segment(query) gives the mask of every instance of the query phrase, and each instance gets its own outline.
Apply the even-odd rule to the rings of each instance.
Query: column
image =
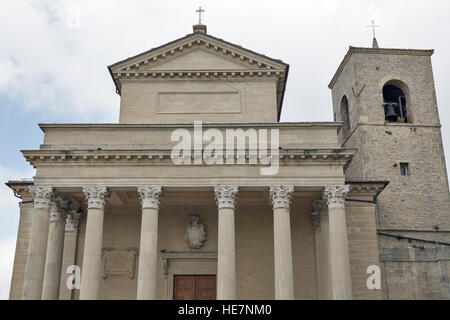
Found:
[[[162,195],[162,186],[147,186],[143,187],[138,187],[138,192],[140,196],[142,207],[139,262],[138,277],[137,300],[155,300],[157,297],[157,254],[158,250],[157,246],[158,232],[158,219],[160,202]]]
[[[32,218],[31,228],[27,260],[24,279],[24,286],[22,296],[23,300],[40,300],[42,295],[43,280],[44,276],[45,260],[48,234],[49,210],[51,199],[53,195],[53,189],[50,187],[39,187],[31,186],[29,189],[29,193],[33,196],[34,202],[34,208]]]
[[[62,267],[61,280],[59,296],[60,300],[72,300],[73,295],[72,294],[73,290],[69,289],[67,286],[67,279],[72,274],[67,274],[66,271],[69,266],[75,265],[75,259],[77,244],[77,239],[79,223],[81,219],[82,213],[82,209],[78,206],[74,207],[78,209],[70,209],[66,219],[64,245]]]
[[[238,190],[238,186],[215,186],[214,188],[218,209],[218,247],[217,282],[217,300],[236,300],[236,269],[235,246],[235,218],[234,213]]]
[[[62,259],[64,242],[65,221],[68,208],[69,202],[58,197],[52,201],[50,208],[49,231],[48,233],[47,248],[43,286],[42,300],[58,300],[59,296],[60,283]]]
[[[22,199],[21,203],[18,207],[20,208],[20,217],[15,252],[13,269],[9,295],[9,300],[18,300],[22,299],[23,294],[24,280],[30,237],[29,229],[32,221],[33,213],[33,198],[29,192],[27,186],[18,186],[13,189],[16,194]]]
[[[104,210],[105,204],[110,195],[109,190],[104,186],[88,186],[83,188],[83,191],[86,197],[88,203],[88,207],[83,258],[82,276],[80,294],[80,300],[94,300],[98,299],[102,264],[102,242],[103,230]]]
[[[350,267],[349,252],[347,235],[345,209],[345,198],[349,191],[349,186],[343,185],[338,186],[325,186],[325,194],[328,204],[329,243],[329,254],[331,273],[332,299],[336,300],[348,300],[352,299],[352,291]]]
[[[274,250],[275,272],[275,300],[294,300],[294,295],[293,272],[291,234],[290,219],[290,207],[292,194],[294,190],[294,186],[270,186],[270,195],[272,200],[274,219]]]
[[[329,256],[329,235],[328,212],[328,203],[322,194],[315,202],[313,206],[312,216],[316,239],[315,238],[316,252],[316,273],[317,277],[318,299],[324,300],[328,300],[332,299],[331,288],[331,282]]]

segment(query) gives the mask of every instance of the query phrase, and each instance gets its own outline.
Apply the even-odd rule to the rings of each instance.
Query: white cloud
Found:
[[[5,87],[12,81],[17,77],[20,72],[19,68],[14,63],[12,60],[2,60],[4,61],[0,61],[0,70],[3,70],[0,74],[0,88]]]
[[[13,267],[15,250],[16,244],[16,237],[7,237],[9,238],[0,239],[0,300],[5,300],[9,298],[9,293]]]

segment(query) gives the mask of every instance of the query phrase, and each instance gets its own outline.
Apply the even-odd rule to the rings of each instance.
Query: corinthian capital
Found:
[[[73,232],[77,231],[80,220],[81,220],[82,212],[81,210],[77,210],[73,209],[67,214],[66,221],[66,225],[65,230],[68,232]]]
[[[109,189],[105,186],[86,186],[82,188],[85,195],[86,199],[88,202],[88,208],[91,209],[104,209],[105,204],[111,193]]]
[[[159,210],[160,202],[161,199],[163,194],[163,191],[161,186],[141,186],[143,187],[138,187],[138,192],[140,196],[142,207],[144,209],[154,209]]]
[[[344,205],[344,202],[346,197],[350,190],[350,187],[347,185],[334,185],[332,186],[326,186],[325,188],[324,195],[327,200],[329,206],[332,205]]]
[[[34,208],[39,208],[48,209],[50,206],[52,201],[53,193],[53,188],[51,187],[45,187],[31,186],[27,189],[32,196],[34,201]]]
[[[316,215],[320,217],[327,216],[328,214],[328,201],[326,197],[323,192],[315,199],[315,200],[313,204],[312,211],[314,215]]]
[[[272,201],[273,209],[283,208],[288,209],[290,209],[292,194],[294,191],[294,186],[290,185],[288,186],[276,185],[274,186],[270,186],[270,194]]]
[[[234,209],[237,198],[238,190],[238,186],[215,186],[214,189],[216,202],[219,209],[225,208],[229,208]]]
[[[315,199],[311,212],[311,216],[313,225],[316,228],[320,228],[321,222],[322,217],[324,217],[328,216],[328,205],[327,201],[324,197],[323,192]]]
[[[50,217],[49,221],[52,222],[60,222],[65,220],[70,202],[59,197],[55,197],[51,202],[50,207]]]

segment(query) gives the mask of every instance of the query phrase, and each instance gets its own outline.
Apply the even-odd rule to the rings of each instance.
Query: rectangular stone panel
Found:
[[[220,91],[216,92],[212,91],[198,91],[196,92],[159,92],[157,98],[157,113],[161,114],[184,113],[199,113],[204,114],[227,113],[241,113],[241,96],[239,91]]]
[[[125,249],[103,248],[103,253],[104,271],[103,278],[105,279],[111,277],[128,278],[132,279],[135,275],[136,257],[137,253],[137,249],[134,248],[130,249]]]

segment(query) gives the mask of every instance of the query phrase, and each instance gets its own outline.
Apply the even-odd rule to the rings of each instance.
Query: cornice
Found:
[[[22,199],[26,197],[32,197],[32,196],[29,192],[28,188],[34,185],[34,181],[32,180],[11,180],[4,184],[9,187],[9,188],[13,190],[15,196]]]
[[[88,123],[82,124],[76,123],[48,124],[42,123],[38,124],[42,131],[46,133],[46,129],[103,129],[107,128],[120,130],[118,129],[140,128],[144,129],[161,128],[194,128],[194,122],[168,122],[166,123],[132,124],[124,123]],[[342,126],[342,122],[202,122],[202,128],[281,128],[311,128],[309,127],[319,128],[332,127],[338,129]]]
[[[349,185],[350,189],[349,195],[352,196],[369,196],[374,197],[374,199],[386,188],[389,183],[388,181],[346,181],[346,185]]]
[[[156,63],[161,59],[166,59],[177,55],[186,51],[200,47],[212,50],[214,52],[226,55],[243,63],[256,66],[261,69],[285,69],[288,65],[283,62],[255,52],[242,47],[204,33],[193,33],[184,37],[165,44],[159,47],[150,50],[114,64],[108,67],[112,73],[122,70],[133,70],[137,69],[143,65],[151,65]]]
[[[246,78],[250,77],[254,78],[263,77],[276,77],[280,79],[284,79],[284,70],[276,69],[264,69],[266,70],[254,69],[245,70],[239,69],[234,70],[125,70],[114,73],[114,80],[127,79],[127,80],[140,79],[190,79],[194,80],[205,79],[213,79]]]
[[[433,55],[434,51],[434,49],[412,49],[390,48],[375,48],[357,47],[349,46],[350,50],[354,53],[368,53],[383,54],[406,55],[425,56],[429,56]]]
[[[117,164],[128,164],[145,163],[153,165],[165,165],[172,163],[170,149],[160,150],[106,150],[30,150],[22,152],[27,161],[35,167],[46,165],[81,164],[89,164],[96,163],[100,165]],[[280,164],[295,164],[308,161],[335,164],[345,164],[349,162],[356,153],[356,149],[281,149],[279,153]],[[247,149],[246,154],[246,159],[250,157]],[[226,152],[224,152],[224,162],[226,162]],[[192,160],[195,156],[192,152]],[[235,155],[236,160],[239,155]]]
[[[384,48],[372,48],[356,47],[350,46],[348,51],[344,57],[336,72],[328,86],[332,90],[339,77],[349,60],[352,54],[358,53],[369,54],[379,54],[400,55],[423,56],[429,56],[433,55],[434,51],[433,49],[406,49]]]

